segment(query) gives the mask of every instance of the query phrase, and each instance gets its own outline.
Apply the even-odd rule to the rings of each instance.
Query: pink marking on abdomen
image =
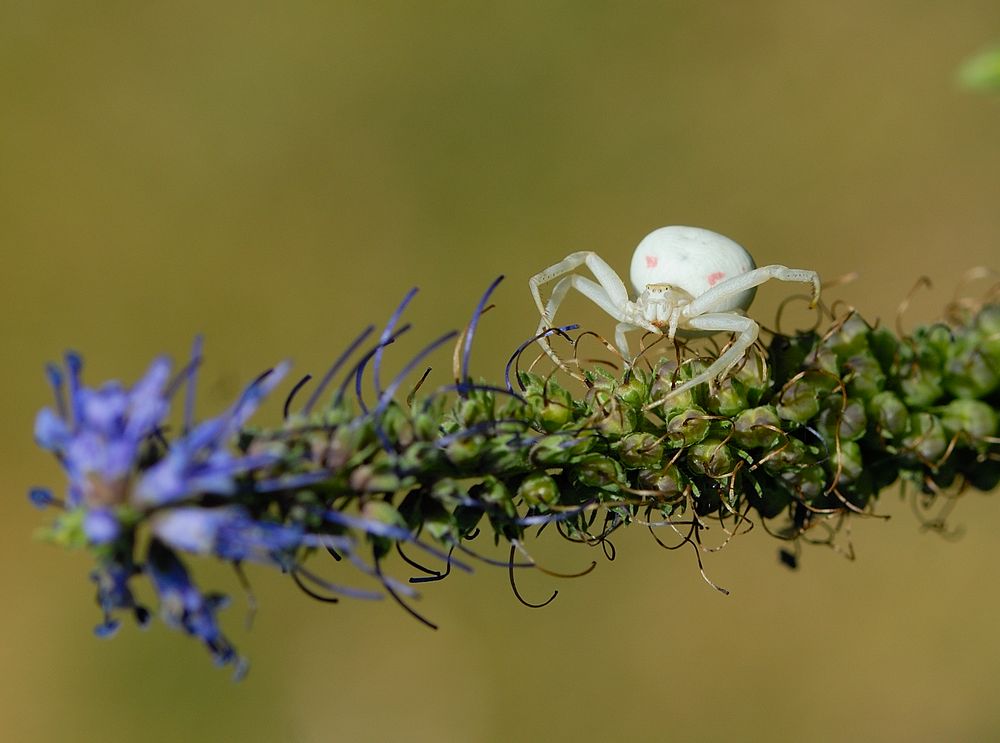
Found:
[[[707,281],[710,286],[713,286],[726,276],[723,272],[713,272],[707,276]]]
[[[659,259],[655,256],[647,255],[645,258],[647,268],[651,269],[656,267]]]

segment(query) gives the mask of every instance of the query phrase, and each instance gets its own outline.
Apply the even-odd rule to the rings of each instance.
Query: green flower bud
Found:
[[[994,368],[1000,367],[1000,305],[994,304],[983,308],[976,317],[974,333],[977,337],[977,345],[981,352],[992,361]]]
[[[855,481],[860,477],[864,470],[864,464],[860,446],[854,441],[841,441],[839,449],[833,450],[827,464],[829,473],[833,476],[839,470],[838,483],[847,483]]]
[[[464,468],[472,466],[484,453],[487,437],[483,433],[463,436],[458,436],[450,440],[444,448],[445,456],[454,466]]]
[[[552,477],[544,473],[533,473],[526,476],[518,487],[517,494],[528,506],[535,507],[543,505],[547,506],[558,503],[560,492],[556,482]]]
[[[820,408],[819,397],[820,390],[813,377],[803,376],[787,384],[778,396],[776,408],[779,417],[800,424],[804,424],[818,414]]]
[[[487,440],[483,455],[489,469],[495,472],[499,472],[526,469],[530,467],[529,453],[524,441],[526,434],[520,433],[501,434],[497,433]]]
[[[616,447],[619,458],[626,467],[637,468],[654,467],[662,460],[664,447],[660,438],[648,433],[632,433],[622,438]]]
[[[815,461],[815,456],[808,446],[802,441],[794,436],[783,436],[778,443],[774,446],[760,458],[763,462],[764,469],[772,473],[777,474],[794,469],[802,465]]]
[[[839,437],[841,442],[858,440],[866,433],[867,421],[863,404],[859,399],[848,399],[845,407],[843,398],[836,395],[830,395],[823,403],[823,408],[817,423],[817,427],[826,442],[830,445]]]
[[[520,372],[519,379],[524,388],[523,397],[526,402],[529,414],[528,418],[548,432],[559,430],[572,420],[574,409],[573,396],[555,380],[550,378],[543,378],[528,372]]]
[[[547,467],[564,465],[573,461],[579,456],[590,450],[593,445],[594,437],[582,434],[577,437],[551,435],[542,438],[532,446],[529,455],[529,460],[539,466]]]
[[[935,366],[928,354],[921,354],[919,363],[915,363],[908,365],[905,372],[900,381],[900,386],[904,401],[910,408],[926,408],[933,404],[943,393],[941,373]]]
[[[639,489],[649,491],[659,491],[664,499],[671,501],[682,498],[687,484],[687,479],[679,467],[673,462],[662,467],[642,470],[638,473],[637,480]]]
[[[910,433],[904,437],[902,443],[905,448],[913,453],[923,461],[929,463],[936,463],[948,447],[948,439],[939,418],[927,412],[917,412],[910,415]]]
[[[386,501],[379,499],[372,499],[365,502],[361,507],[361,516],[366,519],[389,526],[407,528],[406,522],[396,508]]]
[[[735,464],[734,457],[729,447],[720,439],[711,438],[689,447],[686,453],[686,462],[693,472],[715,478],[725,477],[731,474]]]
[[[946,359],[950,354],[955,340],[951,328],[940,323],[917,329],[913,336],[923,348],[929,349],[940,361]]]
[[[808,366],[816,370],[823,371],[835,376],[839,376],[840,364],[839,358],[835,351],[828,346],[817,346],[807,360]]]
[[[510,493],[504,482],[492,476],[485,476],[481,482],[472,486],[469,491],[470,496],[477,500],[500,508],[503,514],[510,518],[516,517],[517,512]]]
[[[868,348],[868,338],[871,328],[860,315],[854,312],[842,323],[839,328],[824,341],[823,345],[833,351],[839,358],[845,359]]]
[[[875,425],[882,434],[892,437],[900,437],[906,432],[909,421],[909,412],[904,404],[894,392],[888,391],[883,391],[872,397],[868,404],[868,412]]]
[[[967,434],[972,440],[980,440],[986,437],[992,437],[997,434],[998,426],[998,413],[988,404],[978,400],[958,399],[951,402],[939,410],[943,427],[949,437],[961,432]]]
[[[415,435],[419,440],[428,441],[436,439],[440,434],[440,428],[443,417],[446,400],[444,396],[438,396],[427,403],[417,406],[411,415],[411,419]]]
[[[992,304],[983,307],[977,315],[975,321],[975,326],[987,336],[1000,337],[1000,304]]]
[[[584,376],[590,388],[611,391],[617,386],[618,380],[610,371],[601,366],[595,366],[584,371]]]
[[[979,348],[968,344],[956,348],[946,362],[944,372],[944,385],[949,392],[957,397],[970,398],[985,397],[1000,385],[1000,374]]]
[[[774,407],[769,405],[744,410],[734,419],[733,439],[739,446],[750,449],[755,448],[770,448],[775,446],[783,437],[781,433],[781,421]]]
[[[448,508],[455,508],[468,500],[469,495],[466,489],[454,479],[449,477],[445,477],[436,481],[430,488],[430,496],[437,502]]]
[[[812,464],[807,466],[780,472],[779,477],[790,489],[794,493],[806,501],[813,502],[820,498],[825,492],[827,485],[826,475],[822,466],[817,464]]]
[[[388,406],[384,412],[380,421],[380,425],[389,439],[401,446],[408,446],[415,438],[415,430],[406,412],[397,404],[393,403]]]
[[[683,382],[706,369],[707,365],[701,359],[693,359],[690,363],[684,364],[679,370],[675,361],[663,360],[657,368],[656,375],[651,388],[650,395],[651,402],[662,399]],[[692,388],[689,388],[668,398],[661,407],[663,419],[667,419],[676,412],[702,406],[708,384],[700,384]]]
[[[725,377],[708,396],[707,401],[708,410],[715,414],[730,417],[745,409],[748,404],[745,389],[741,383],[732,377]]]
[[[846,378],[849,397],[859,397],[865,400],[869,399],[884,389],[886,377],[878,360],[870,350],[864,350],[848,358],[845,364],[848,371]]]
[[[445,454],[435,444],[425,441],[417,441],[408,445],[399,454],[399,469],[405,472],[433,472],[445,464]]]
[[[696,408],[691,408],[679,412],[669,418],[666,425],[667,441],[670,446],[677,448],[687,447],[702,441],[709,433],[711,422],[703,410]]]
[[[650,380],[648,374],[639,368],[632,368],[624,382],[616,387],[615,391],[619,399],[626,405],[633,408],[640,408],[649,401]]]
[[[585,404],[590,411],[589,424],[607,436],[615,438],[621,437],[635,428],[638,421],[638,411],[634,408],[625,405],[611,393],[605,390],[590,389],[585,399]]]
[[[416,483],[412,477],[400,477],[391,465],[386,464],[376,465],[366,464],[356,468],[351,472],[349,480],[350,486],[355,492],[380,493],[393,493],[411,486]]]
[[[457,421],[463,429],[479,423],[495,420],[495,396],[492,391],[473,388],[464,396],[457,400],[454,413]]]
[[[355,419],[356,414],[348,397],[340,397],[333,400],[327,407],[322,409],[319,413],[315,413],[310,417],[322,426],[333,428],[344,424],[350,422]]]
[[[598,453],[590,453],[580,458],[572,468],[572,473],[577,484],[586,487],[604,489],[613,492],[617,492],[621,486],[627,486],[628,482],[621,466],[616,460]]]
[[[871,351],[884,371],[892,368],[896,362],[900,347],[898,339],[890,330],[884,327],[872,329],[868,336],[868,344]]]
[[[770,373],[770,368],[758,354],[748,353],[744,360],[730,376],[741,388],[746,403],[741,408],[723,414],[732,416],[749,405],[758,405],[765,393],[769,392],[772,386],[772,381]]]
[[[332,470],[338,470],[344,467],[358,452],[366,447],[372,436],[371,429],[367,426],[342,425],[331,432],[324,431],[312,432],[309,437],[312,460],[322,466]]]

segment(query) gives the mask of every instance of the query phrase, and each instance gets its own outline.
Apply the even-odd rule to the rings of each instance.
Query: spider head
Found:
[[[645,319],[654,325],[661,327],[666,326],[674,309],[693,300],[690,294],[682,289],[666,283],[647,284],[636,303]]]

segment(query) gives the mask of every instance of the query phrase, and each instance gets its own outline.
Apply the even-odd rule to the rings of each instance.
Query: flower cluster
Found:
[[[510,358],[502,384],[474,381],[469,372],[473,337],[496,281],[478,303],[464,332],[443,334],[384,380],[384,352],[409,326],[399,322],[414,293],[408,294],[375,340],[369,326],[350,344],[300,405],[309,376],[292,386],[279,427],[251,427],[248,418],[288,371],[284,364],[259,377],[223,415],[196,424],[192,415],[200,342],[186,368],[172,377],[170,363],[158,359],[135,386],[84,387],[79,357],[68,355],[65,372],[49,369],[58,402],[38,415],[35,439],[57,456],[70,480],[65,500],[42,488],[31,491],[32,502],[62,509],[49,534],[61,544],[88,546],[97,559],[94,579],[104,617],[98,634],[113,632],[123,611],[145,624],[151,613],[134,598],[133,583],[148,575],[165,622],[201,640],[219,663],[246,668],[216,621],[225,597],[197,589],[182,555],[212,556],[238,566],[247,561],[278,567],[310,595],[326,600],[390,597],[431,627],[407,602],[416,584],[437,580],[475,560],[497,563],[469,545],[483,531],[508,547],[512,587],[515,568],[538,567],[525,546],[529,534],[551,526],[570,542],[601,546],[613,558],[609,534],[630,523],[646,525],[664,548],[690,545],[700,558],[703,531],[716,522],[728,539],[758,522],[791,546],[780,554],[793,565],[801,542],[834,542],[846,517],[873,514],[880,493],[899,480],[910,483],[928,508],[943,494],[969,486],[988,491],[1000,481],[1000,306],[987,304],[904,336],[870,325],[854,312],[830,320],[827,328],[791,336],[776,335],[723,379],[672,393],[673,388],[706,367],[710,357],[679,344],[657,359],[650,348],[623,373],[582,368],[583,388],[576,394],[551,375],[519,370],[529,340]],[[402,400],[399,393],[431,353],[454,340],[454,382],[419,395],[423,376]],[[327,553],[372,587],[332,584],[305,566],[308,556]],[[403,583],[385,574],[384,561],[394,552],[420,574]],[[168,425],[171,401],[185,390],[183,421],[175,432]],[[655,536],[656,526],[676,536],[672,546]],[[429,567],[411,557],[417,550],[442,567]],[[568,327],[548,331],[572,342]]]

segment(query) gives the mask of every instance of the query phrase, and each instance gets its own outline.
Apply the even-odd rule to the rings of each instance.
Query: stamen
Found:
[[[461,378],[457,382],[465,382],[470,381],[469,371],[469,367],[472,345],[480,317],[482,314],[490,296],[499,284],[504,279],[504,275],[500,275],[492,282],[483,295],[476,307],[468,326],[468,330],[465,334],[464,347],[461,370]]]
[[[411,324],[406,324],[384,343],[381,342],[367,352],[347,373],[338,389],[335,400],[338,405],[342,400],[350,380],[355,378],[355,392],[363,413],[367,414],[368,410],[362,398],[361,391],[361,383],[364,369],[369,361],[381,347],[394,343],[397,339],[411,328]]]
[[[517,600],[525,606],[531,608],[543,608],[552,602],[558,596],[558,589],[554,590],[551,596],[543,602],[536,604],[528,602],[520,593],[516,585],[514,574],[514,568],[515,564],[513,562],[515,547],[512,542],[510,550],[508,565],[508,574],[510,586]],[[528,566],[534,567],[534,562]]]
[[[418,291],[417,286],[410,289],[391,316],[380,337],[379,344],[376,349],[373,362],[373,381],[376,397],[381,397],[382,391],[380,380],[381,364],[382,351],[389,341],[392,336],[396,325],[399,319],[406,307]]]
[[[412,616],[419,621],[433,630],[437,630],[438,626],[420,614],[406,603],[393,589],[389,582],[382,573],[379,557],[374,559],[375,572],[389,594],[396,602],[400,606]]]
[[[580,327],[577,323],[548,329],[523,342],[510,357],[505,367],[505,381],[508,391],[513,393],[513,387],[510,380],[510,369],[513,364],[515,368],[515,377],[521,390],[525,392],[525,388],[520,379],[519,368],[519,362],[521,354],[532,344],[554,333],[559,334],[568,341],[572,342],[566,331],[576,330]]]
[[[355,338],[335,361],[328,370],[311,396],[310,396],[302,410],[303,415],[309,415],[313,407],[331,380],[341,367],[357,348],[374,329],[374,325],[369,325]]]
[[[65,421],[67,418],[67,411],[63,386],[63,377],[62,372],[56,364],[49,362],[45,367],[46,373],[53,389],[57,415]]]
[[[82,420],[82,407],[80,399],[81,381],[81,373],[83,364],[81,356],[74,352],[67,352],[65,356],[66,365],[69,375],[68,386],[70,407],[72,411],[73,419],[73,431],[78,430]]]
[[[306,374],[295,384],[287,396],[283,406],[283,420],[287,421],[289,417],[291,404],[294,398],[302,387],[312,379],[311,374]]]
[[[194,337],[191,354],[191,359],[189,363],[190,371],[187,378],[187,386],[185,396],[182,433],[186,434],[192,428],[194,417],[194,411],[196,387],[196,380],[197,368],[200,364],[202,359],[203,336],[199,334]]]

